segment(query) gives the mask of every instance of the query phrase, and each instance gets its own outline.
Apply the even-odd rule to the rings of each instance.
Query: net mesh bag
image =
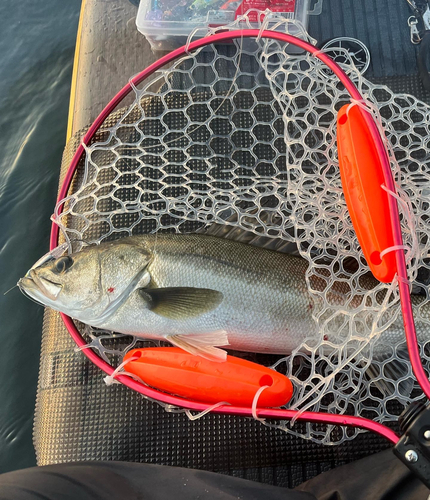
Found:
[[[430,281],[429,238],[429,106],[409,95],[392,93],[386,86],[373,84],[365,79],[349,60],[343,66],[367,102],[353,102],[336,76],[317,58],[293,50],[288,45],[268,39],[238,40],[227,44],[211,45],[183,57],[158,72],[134,90],[132,104],[117,112],[117,123],[102,128],[102,139],[85,146],[86,151],[68,197],[57,206],[54,218],[70,248],[77,252],[85,243],[94,244],[131,235],[159,232],[204,232],[210,229],[214,234],[281,251],[297,253],[309,262],[306,279],[312,305],[310,313],[315,323],[315,331],[283,359],[257,355],[254,359],[289,375],[295,390],[288,408],[360,415],[381,422],[394,421],[405,406],[422,397],[408,360],[396,283],[382,284],[372,278],[349,218],[339,175],[336,140],[336,113],[343,104],[362,106],[374,115],[385,137],[398,192],[390,195],[398,197],[409,276],[412,285],[415,321],[425,370],[430,359],[428,290]],[[79,325],[90,346],[115,366],[125,351],[140,344],[136,339]],[[295,427],[293,423],[265,421],[269,424],[320,443],[335,444],[356,437],[359,429],[326,427],[317,424]],[[291,20],[266,16],[262,26],[294,34],[314,43],[299,24]],[[227,28],[236,29],[250,23],[244,15]],[[63,213],[57,208],[64,203]]]

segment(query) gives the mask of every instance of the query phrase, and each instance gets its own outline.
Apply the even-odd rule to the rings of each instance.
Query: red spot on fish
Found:
[[[110,293],[113,293],[115,290],[115,288],[111,287],[110,288],[109,287],[107,291]]]
[[[323,337],[324,341],[328,341],[328,335],[324,335]]]

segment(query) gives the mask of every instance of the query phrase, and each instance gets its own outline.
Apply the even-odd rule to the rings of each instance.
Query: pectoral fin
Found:
[[[200,356],[211,361],[222,362],[226,362],[227,352],[214,346],[223,346],[229,345],[227,334],[224,330],[220,330],[214,332],[203,334],[175,335],[166,336],[166,339],[174,345],[192,354]]]
[[[223,298],[223,293],[213,290],[207,289],[184,287],[179,287],[175,288],[141,289],[139,292],[145,299],[148,303],[148,308],[153,312],[163,317],[175,320],[184,320],[197,317],[214,309],[220,304]]]

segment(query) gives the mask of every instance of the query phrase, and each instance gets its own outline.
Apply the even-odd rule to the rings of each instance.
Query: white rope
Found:
[[[192,414],[190,410],[186,409],[184,412],[191,421],[193,421],[201,418],[210,412],[217,408],[221,406],[230,405],[230,403],[223,401],[222,401],[211,406],[201,412],[200,412],[196,414]]]
[[[392,191],[383,184],[382,183],[381,188],[396,199],[402,208],[407,220],[407,222],[412,239],[412,247],[407,249],[408,251],[406,257],[406,263],[409,264],[413,258],[417,256],[419,248],[418,239],[416,235],[415,226],[413,215],[411,210],[407,202],[403,199],[396,193]]]
[[[257,390],[252,403],[252,415],[254,419],[260,422],[265,423],[266,419],[259,418],[257,414],[257,406],[259,398],[262,392],[266,389],[270,387],[266,385],[261,387]]]
[[[133,356],[124,361],[113,371],[111,375],[107,376],[104,377],[104,382],[109,386],[115,383],[121,383],[117,381],[116,382],[115,378],[119,373],[122,374],[132,376],[133,378],[136,377],[132,374],[125,372],[121,372],[121,371],[125,365],[126,366],[129,362],[139,359],[139,356]],[[139,378],[137,379],[141,381]]]
[[[394,251],[401,250],[405,250],[410,251],[410,249],[408,246],[404,245],[393,245],[395,246],[388,247],[384,250],[380,252],[380,257],[381,259],[387,254]]]

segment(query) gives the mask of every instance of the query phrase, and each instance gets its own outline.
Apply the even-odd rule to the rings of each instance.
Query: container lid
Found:
[[[269,8],[272,12],[281,13],[286,17],[295,18],[306,24],[308,0],[141,0],[136,21],[138,29],[144,34],[166,34],[166,29],[170,35],[188,36],[192,30],[202,28],[201,37],[205,34],[208,26],[213,27],[221,26],[233,22],[236,17],[248,12],[248,19],[252,22],[261,22],[265,15],[261,12]]]

